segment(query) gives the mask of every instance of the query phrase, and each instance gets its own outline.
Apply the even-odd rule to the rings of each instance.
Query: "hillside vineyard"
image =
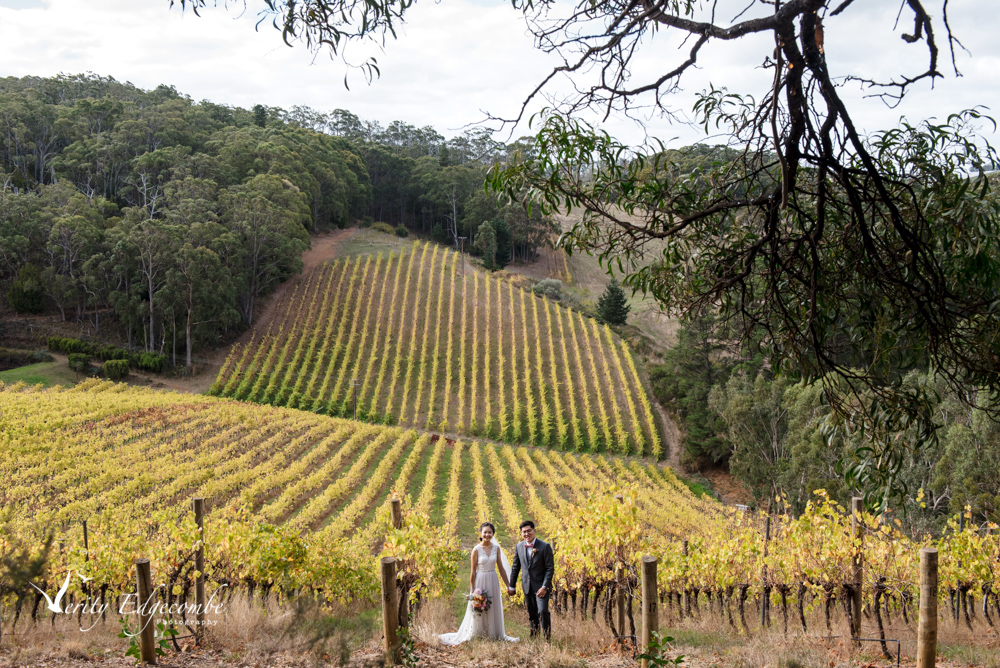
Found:
[[[8,431],[0,458],[0,472],[9,483],[2,497],[4,507],[15,509],[20,521],[45,526],[65,526],[112,511],[118,521],[129,522],[159,509],[186,508],[193,496],[204,497],[215,513],[244,512],[258,520],[333,539],[371,529],[374,512],[394,491],[402,498],[409,496],[449,536],[459,536],[459,526],[468,527],[466,538],[473,538],[481,517],[495,518],[503,533],[515,538],[525,510],[541,521],[552,520],[563,502],[580,501],[598,484],[608,484],[620,475],[637,478],[650,492],[651,517],[662,517],[662,531],[677,531],[669,522],[673,506],[701,505],[669,470],[595,457],[467,441],[452,441],[407,429],[323,417],[297,411],[138,388],[91,379],[72,389],[36,390],[11,386],[0,392],[0,410],[20,425]]]
[[[981,613],[991,626],[989,605],[1000,603],[991,587],[998,577],[996,526],[961,526],[954,517],[940,540],[906,537],[891,516],[859,515],[860,534],[853,530],[850,516],[820,490],[801,516],[775,515],[768,531],[763,513],[739,512],[707,498],[696,498],[669,469],[613,457],[440,438],[413,430],[317,416],[305,412],[87,380],[71,390],[0,386],[0,474],[7,483],[0,491],[0,506],[6,510],[2,547],[41,552],[49,535],[59,543],[46,565],[43,588],[57,587],[67,570],[87,574],[90,589],[113,599],[134,585],[133,560],[148,557],[154,574],[172,584],[169,590],[191,593],[191,554],[200,540],[190,509],[191,498],[203,497],[209,511],[206,527],[207,579],[211,590],[227,587],[288,594],[305,589],[327,601],[378,600],[378,553],[404,559],[429,595],[449,595],[458,585],[459,546],[473,541],[479,522],[492,519],[505,546],[517,540],[520,520],[531,516],[559,546],[554,594],[558,607],[596,605],[602,591],[615,586],[615,564],[635,565],[644,553],[658,556],[658,591],[681,616],[680,595],[685,595],[684,615],[699,615],[698,596],[706,595],[704,613],[749,633],[745,602],[762,599],[781,611],[782,622],[807,628],[803,605],[826,609],[852,585],[853,559],[860,552],[864,566],[863,597],[882,631],[882,611],[889,616],[913,614],[918,581],[917,548],[931,544],[940,551],[940,597],[945,602],[958,591],[983,594]],[[388,520],[387,500],[403,498],[406,526],[395,531]],[[6,589],[0,605],[32,592]],[[72,596],[88,596],[82,580],[73,579]],[[798,622],[788,614],[791,604],[798,608]],[[83,522],[87,522],[89,541],[85,548]]]
[[[324,265],[303,276],[278,309],[266,332],[232,351],[211,391],[215,395],[336,416],[353,416],[355,378],[359,420],[584,452],[597,451],[662,456],[662,445],[651,406],[629,349],[609,328],[560,305],[477,271],[461,268],[459,254],[431,243],[418,243],[402,254],[357,256]]]
[[[82,555],[81,521],[89,521],[91,548],[87,569],[111,583],[127,583],[132,560],[141,554],[171,559],[179,547],[169,543],[191,537],[161,536],[186,515],[193,497],[204,497],[213,517],[213,569],[237,580],[253,560],[240,552],[229,527],[280,526],[283,533],[328,550],[343,546],[356,562],[356,546],[380,544],[385,526],[375,516],[393,495],[407,500],[409,511],[427,514],[434,534],[448,540],[474,540],[476,527],[485,517],[495,521],[504,540],[516,541],[519,523],[527,514],[555,528],[558,514],[574,503],[581,503],[596,489],[623,479],[644,490],[642,508],[660,532],[695,531],[698,523],[694,509],[718,507],[714,502],[698,500],[667,470],[635,462],[470,441],[451,441],[411,430],[313,415],[305,412],[132,387],[91,379],[69,390],[10,386],[0,390],[0,409],[6,420],[0,451],[0,473],[9,483],[0,494],[11,535],[39,548],[47,532],[54,529],[67,547],[65,560]],[[370,570],[367,560],[357,567]]]

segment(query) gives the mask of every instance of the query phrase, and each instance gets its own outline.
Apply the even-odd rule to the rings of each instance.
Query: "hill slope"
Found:
[[[308,272],[279,308],[267,331],[232,351],[211,391],[216,395],[333,415],[350,415],[354,404],[352,379],[357,379],[358,417],[372,421],[565,449],[661,455],[662,446],[651,407],[628,348],[609,329],[588,318],[480,272],[461,273],[457,254],[436,245],[416,243],[407,253],[347,258]]]
[[[175,393],[131,388],[126,385],[90,380],[72,389],[42,390],[15,385],[0,390],[0,410],[5,424],[0,441],[0,474],[8,483],[0,493],[0,507],[12,509],[11,526],[74,527],[89,519],[94,532],[108,522],[120,528],[160,510],[188,507],[193,496],[205,497],[214,515],[240,511],[256,519],[337,540],[356,534],[368,546],[376,536],[375,512],[391,495],[408,496],[446,536],[472,541],[480,521],[493,520],[502,536],[517,537],[519,523],[528,516],[551,528],[558,525],[557,515],[565,505],[584,501],[594,490],[626,485],[640,492],[640,501],[650,522],[666,536],[697,532],[699,513],[720,508],[714,501],[697,499],[666,469],[601,456],[571,455],[548,450],[446,440],[414,431],[319,416],[304,412]]]

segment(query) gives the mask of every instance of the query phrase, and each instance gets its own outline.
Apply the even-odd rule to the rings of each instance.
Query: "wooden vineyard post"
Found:
[[[402,529],[402,516],[401,501],[397,497],[390,500],[391,510],[392,522],[394,529]]]
[[[954,617],[956,629],[958,627],[963,609],[965,609],[965,603],[966,593],[960,586],[956,589],[955,602],[955,612]],[[965,509],[963,507],[960,513],[959,520],[959,534],[964,533],[965,529]],[[963,566],[961,559],[958,562],[959,567]]]
[[[684,616],[691,617],[691,609],[690,592],[686,575],[683,580],[682,604],[681,608],[682,612],[680,616],[683,618]],[[684,560],[685,574],[687,573],[689,550],[689,540],[684,540],[682,544],[683,554]]]
[[[760,624],[762,631],[767,624],[769,599],[770,589],[767,584],[767,571],[766,560],[768,553],[768,545],[770,540],[771,528],[771,517],[768,515],[765,522],[765,531],[763,553],[763,557],[765,562],[762,566],[761,582],[762,586],[762,593],[760,615]]]
[[[203,641],[205,622],[205,579],[204,575],[205,565],[204,543],[205,539],[204,526],[204,499],[196,496],[193,500],[193,511],[199,534],[199,546],[195,553],[195,568],[198,574],[195,584],[196,606],[196,636],[199,646]]]
[[[617,628],[619,636],[619,642],[620,644],[626,635],[625,630],[625,591],[624,587],[625,583],[626,572],[623,564],[619,562],[616,566],[616,596]],[[619,494],[614,497],[618,503],[624,503],[624,496]]]
[[[641,642],[641,648],[644,653],[650,652],[650,643],[653,633],[658,630],[657,563],[657,558],[649,555],[642,556],[641,565],[642,607],[641,612],[642,621]],[[642,659],[640,668],[649,668],[649,659]]]
[[[917,668],[931,668],[935,667],[938,617],[937,610],[938,578],[937,568],[938,562],[938,552],[936,548],[921,548],[920,553],[920,590],[917,647]]]
[[[398,657],[400,646],[398,639],[398,603],[396,579],[396,565],[394,557],[382,557],[381,562],[381,582],[383,627],[385,660],[387,665],[397,665]]]
[[[85,563],[89,563],[89,542],[88,521],[83,519],[82,523],[84,546]],[[92,606],[89,581],[85,585],[84,593],[86,598],[86,602],[92,611]],[[82,613],[81,611],[78,615],[78,622],[80,621]],[[91,619],[93,614],[91,611]]]
[[[139,632],[140,658],[141,662],[153,665],[157,664],[155,651],[154,630],[151,617],[147,613],[147,605],[152,596],[152,586],[149,559],[141,558],[135,561],[137,588],[137,609],[139,613]]]
[[[861,634],[862,596],[863,574],[863,558],[860,544],[852,560],[853,589],[852,594],[852,608],[851,631],[852,638],[857,639]],[[861,515],[863,507],[863,501],[861,497],[852,497],[852,537],[857,541],[863,540],[863,528],[861,520]]]
[[[622,564],[620,562],[616,567],[616,621],[620,644],[626,635],[624,626],[625,624],[625,593],[624,589],[625,571]]]

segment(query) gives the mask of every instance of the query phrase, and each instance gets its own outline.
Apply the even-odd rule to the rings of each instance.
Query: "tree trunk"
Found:
[[[786,585],[779,585],[778,589],[780,594],[783,620],[783,634],[787,636],[788,628],[788,615],[787,596],[789,589]]]
[[[186,340],[186,366],[189,370],[192,366],[192,353],[193,349],[192,332],[192,326],[191,322],[192,318],[192,309],[188,307],[185,332]]]
[[[825,588],[824,608],[825,620],[828,634],[832,635],[831,615],[830,610],[832,602],[832,590],[828,588]]]
[[[800,583],[798,587],[797,596],[797,606],[803,633],[807,633],[807,626],[804,613],[804,601],[807,589],[804,583]]]
[[[880,577],[875,589],[874,604],[874,612],[877,624],[882,652],[884,658],[889,661],[893,660],[893,656],[889,652],[885,640],[885,635],[880,605],[881,599],[884,594],[884,577]]]
[[[154,286],[153,284],[152,275],[150,274],[147,281],[149,302],[149,332],[147,350],[151,352],[155,350],[154,323]]]
[[[845,584],[842,588],[844,593],[843,600],[843,605],[850,629],[852,630],[852,635],[855,627],[853,597],[854,586],[851,584]],[[858,620],[858,628],[860,628],[860,620]]]
[[[749,635],[749,628],[746,622],[745,613],[745,603],[747,595],[747,592],[749,585],[744,584],[739,586],[739,591],[738,606],[742,628],[747,635]]]
[[[982,584],[983,602],[983,611],[984,617],[991,628],[994,627],[994,623],[990,614],[989,607],[989,601],[991,593],[991,583]]]
[[[591,612],[591,618],[595,620],[597,619],[597,612],[598,602],[604,586],[598,585],[594,589]]]

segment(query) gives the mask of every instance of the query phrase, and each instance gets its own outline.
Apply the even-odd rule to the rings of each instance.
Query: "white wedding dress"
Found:
[[[454,633],[443,634],[438,637],[443,645],[457,645],[476,637],[504,640],[510,642],[517,642],[518,638],[505,635],[503,608],[503,594],[497,573],[498,556],[509,577],[510,567],[499,546],[494,539],[491,551],[488,555],[480,542],[473,550],[478,551],[478,565],[474,587],[490,595],[491,604],[490,609],[484,613],[478,615],[473,611],[472,602],[468,602],[464,619],[458,631]]]

